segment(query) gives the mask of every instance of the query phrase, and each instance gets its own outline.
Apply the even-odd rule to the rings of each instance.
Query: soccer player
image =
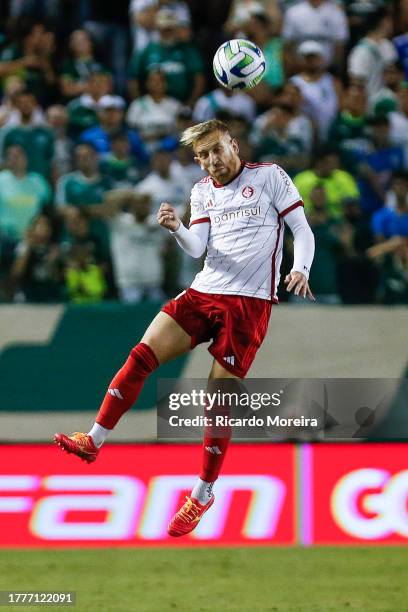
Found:
[[[294,261],[292,269],[285,279],[287,289],[296,295],[314,300],[307,281],[314,254],[314,237],[305,217],[302,201],[294,184],[282,168],[272,163],[246,163],[240,160],[238,142],[230,135],[226,125],[218,120],[211,120],[189,128],[182,134],[181,143],[192,146],[198,163],[209,175],[193,186],[191,197],[191,218],[188,230],[181,222],[174,207],[169,203],[161,204],[157,217],[158,223],[169,231],[183,250],[196,259],[207,250],[204,266],[189,288],[163,306],[110,384],[93,426],[88,434],[76,432],[70,436],[60,433],[55,435],[55,441],[66,451],[77,455],[89,463],[95,460],[101,446],[122,415],[134,404],[147,377],[160,365],[192,349],[198,344],[212,339],[209,351],[214,358],[209,378],[209,385],[218,379],[240,380],[245,377],[266,334],[272,305],[278,303],[277,296],[285,220],[294,235]],[[220,472],[230,438],[228,427],[221,432],[208,427],[205,431],[201,472],[191,495],[169,523],[168,533],[173,536],[181,536],[193,530],[214,501],[213,486]]]

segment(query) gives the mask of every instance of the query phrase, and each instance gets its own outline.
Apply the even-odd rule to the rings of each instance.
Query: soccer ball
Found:
[[[214,56],[213,65],[214,74],[219,83],[223,86],[229,89],[249,89],[254,87],[262,80],[265,70],[266,64],[264,55],[262,51],[257,45],[250,41],[243,39],[234,39],[224,43],[219,47]]]

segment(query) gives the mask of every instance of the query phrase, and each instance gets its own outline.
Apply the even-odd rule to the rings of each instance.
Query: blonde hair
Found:
[[[205,136],[214,132],[219,131],[225,133],[229,132],[228,126],[221,121],[216,119],[213,119],[208,121],[200,123],[196,125],[186,129],[182,134],[180,139],[180,143],[184,145],[194,147],[198,140]]]

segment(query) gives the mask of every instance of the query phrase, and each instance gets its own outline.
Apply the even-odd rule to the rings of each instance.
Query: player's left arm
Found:
[[[294,294],[315,301],[315,299],[310,289],[308,280],[311,267],[313,261],[315,246],[314,235],[307,221],[304,211],[303,206],[299,206],[290,212],[284,217],[287,224],[291,229],[294,239],[294,263],[291,271],[286,277],[284,282],[287,286],[287,291],[293,291]]]
[[[284,220],[290,228],[294,237],[294,261],[292,269],[285,279],[288,292],[293,291],[295,295],[299,295],[304,298],[308,297],[311,301],[316,301],[308,284],[309,275],[314,255],[314,236],[305,216],[302,199],[292,180],[282,168],[276,164],[271,167],[270,177],[271,181],[270,186],[275,208],[280,218]]]

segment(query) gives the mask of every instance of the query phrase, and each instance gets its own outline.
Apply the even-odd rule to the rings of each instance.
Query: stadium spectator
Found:
[[[321,43],[316,41],[305,41],[298,48],[297,52],[300,59],[300,72],[292,77],[291,76],[290,82],[296,85],[300,91],[303,99],[303,105],[302,109],[310,118],[313,122],[316,130],[317,139],[321,142],[325,141],[329,127],[335,116],[338,110],[339,98],[341,91],[341,84],[325,69],[324,49]]]
[[[183,106],[180,110],[177,115],[176,122],[176,132],[179,137],[183,131],[189,127],[195,124],[192,117],[192,111],[188,106]]]
[[[342,249],[338,256],[337,269],[337,287],[342,302],[348,304],[361,304],[374,303],[377,298],[377,292],[380,278],[378,269],[367,257],[366,251],[373,243],[373,236],[369,219],[361,210],[360,203],[357,198],[346,198],[343,202],[344,211],[343,222],[340,226],[338,235],[342,244]],[[360,281],[364,277],[364,284]]]
[[[404,76],[405,80],[408,80],[408,3],[404,2],[405,9],[405,13],[407,26],[405,30],[401,23],[403,20],[399,18],[402,17],[402,10],[398,16],[398,23],[400,35],[394,36],[392,40],[397,52],[399,60],[403,68],[404,72]],[[402,2],[399,8],[402,9]]]
[[[74,144],[72,139],[68,135],[68,126],[69,118],[67,110],[63,104],[49,106],[46,112],[47,125],[52,130],[54,137],[53,177],[53,183],[54,185],[58,178],[72,170],[72,161]]]
[[[118,289],[120,300],[125,303],[137,303],[145,299],[154,300],[162,300],[164,296],[162,289],[163,277],[163,249],[167,236],[161,231],[156,221],[155,215],[151,215],[151,199],[149,195],[139,195],[134,193],[118,192],[110,195],[104,207],[103,214],[107,220],[110,231],[111,254],[112,258],[115,282]]]
[[[99,208],[104,202],[106,192],[112,189],[112,180],[100,174],[98,166],[99,161],[96,150],[89,144],[78,144],[75,149],[74,157],[76,169],[68,174],[61,176],[57,183],[55,196],[57,208],[64,218],[70,214],[72,207],[85,208],[92,219],[91,229],[100,239],[105,249],[109,249],[109,240],[106,226],[102,220],[98,218]]]
[[[125,100],[119,96],[113,95],[104,95],[98,102],[97,108],[98,124],[85,130],[81,135],[80,140],[83,143],[91,144],[101,156],[107,154],[111,151],[111,136],[119,131],[123,131],[127,135],[129,142],[131,154],[135,157],[140,165],[146,164],[148,160],[148,156],[143,143],[140,137],[136,131],[128,129],[124,123],[125,113]]]
[[[65,217],[65,231],[62,242],[61,248],[64,256],[68,255],[72,247],[77,246],[86,246],[93,260],[103,271],[107,284],[107,292],[106,297],[110,297],[117,298],[116,288],[114,283],[112,265],[110,254],[110,248],[92,228],[93,224],[87,208],[71,207]]]
[[[344,212],[343,218],[349,230],[349,236],[350,240],[348,246],[349,251],[351,251],[356,254],[365,256],[367,249],[372,246],[374,242],[374,238],[371,227],[371,221],[369,217],[362,212],[359,199],[351,197],[343,200]]]
[[[83,131],[98,124],[98,120],[97,115],[98,103],[101,98],[111,93],[113,84],[111,74],[102,69],[88,75],[85,85],[85,93],[70,101],[67,107],[69,115],[69,131],[73,138],[78,138]]]
[[[31,127],[45,124],[45,116],[43,110],[39,105],[37,100],[34,94],[25,88],[21,88],[19,83],[17,83],[15,91],[12,92],[12,106],[5,126],[7,129],[19,126],[26,126]]]
[[[94,147],[87,143],[76,145],[74,156],[76,169],[60,178],[57,185],[56,194],[56,203],[61,212],[65,212],[64,207],[68,206],[91,207],[94,205],[102,203],[105,191],[111,189],[112,185],[110,180],[103,179],[98,170],[98,158],[97,153]]]
[[[155,22],[158,4],[158,0],[131,0],[129,8],[129,12],[131,20],[132,41],[133,51],[135,53],[141,53],[152,40],[157,40],[158,36],[158,32],[155,26]]]
[[[171,171],[172,155],[170,152],[164,149],[159,149],[153,153],[151,160],[152,171],[135,187],[138,194],[148,195],[151,199],[152,209],[152,214],[156,214],[162,202],[169,201],[175,206],[185,205],[185,188],[183,184],[177,176],[172,175]]]
[[[283,86],[285,79],[285,62],[283,41],[280,35],[280,24],[275,21],[271,21],[266,12],[252,12],[242,28],[245,33],[245,37],[252,41],[260,47],[264,54],[266,62],[266,70],[260,87],[265,86],[274,89]]]
[[[16,97],[15,102],[19,116],[18,123],[14,126],[6,128],[3,144],[3,150],[14,144],[20,145],[25,150],[28,160],[28,168],[30,172],[37,172],[43,175],[47,180],[51,180],[54,154],[54,136],[52,130],[44,124],[42,111],[38,116],[37,109],[38,111],[37,101],[35,95],[31,92],[25,90],[18,93]]]
[[[189,42],[192,38],[192,25],[191,10],[190,6],[194,8],[194,3],[191,3],[191,0],[169,0],[158,0],[158,10],[164,8],[172,10],[176,16],[178,24],[177,34],[178,38],[181,42]]]
[[[354,228],[349,225],[345,225],[340,235],[343,245],[344,250],[342,255],[340,255],[337,270],[337,282],[338,292],[343,304],[372,304],[377,302],[380,279],[380,273],[377,266],[364,254],[358,251],[355,247],[355,241]]]
[[[406,172],[405,170],[401,172],[394,172],[391,184],[391,189],[387,192],[386,199],[386,206],[391,209],[395,209],[399,207],[402,209],[408,200],[407,170]]]
[[[127,133],[122,130],[111,136],[111,152],[103,156],[100,162],[100,171],[102,176],[106,177],[112,181],[112,185],[114,189],[129,189],[136,185],[141,177],[138,161],[131,153],[129,138]]]
[[[162,139],[175,133],[177,115],[180,111],[182,107],[181,103],[176,99],[166,95],[166,78],[164,73],[158,70],[152,70],[148,75],[146,81],[146,95],[134,100],[130,105],[126,117],[127,122],[132,128],[136,128],[150,151],[157,147]]]
[[[157,13],[156,24],[160,33],[159,41],[149,43],[142,53],[133,54],[129,66],[129,91],[131,98],[137,98],[140,90],[144,90],[147,77],[152,68],[159,68],[166,76],[168,95],[186,104],[192,108],[197,100],[203,93],[205,83],[202,60],[198,51],[194,44],[189,42],[180,42],[178,38],[178,29],[179,23],[176,13],[169,9],[163,8]]]
[[[281,25],[281,17],[282,19],[280,4],[284,4],[276,0],[233,0],[230,13],[229,19],[225,25],[226,32],[237,30],[235,29],[239,27],[254,15],[264,15],[272,21]]]
[[[377,264],[381,279],[379,294],[379,302],[386,304],[408,304],[408,238],[400,236],[394,236],[375,245],[369,248],[367,252],[368,256]]]
[[[25,89],[25,85],[23,80],[20,76],[15,75],[8,77],[4,84],[3,95],[0,106],[0,129],[7,125],[17,124],[20,119],[20,114],[15,105],[15,101],[19,93]],[[1,130],[2,135],[5,130]],[[43,117],[42,112],[41,115]],[[2,138],[1,134],[0,138]]]
[[[106,254],[102,243],[98,235],[92,232],[91,225],[91,219],[85,207],[71,207],[68,213],[65,217],[65,234],[62,243],[63,252],[67,253],[72,246],[79,245],[86,245],[88,248],[95,262],[99,264],[106,264]]]
[[[373,14],[368,23],[366,36],[360,40],[357,44],[351,51],[348,58],[348,74],[350,79],[357,84],[365,86],[370,100],[374,96],[379,92],[384,85],[383,77],[385,65],[397,61],[397,53],[394,46],[389,39],[392,34],[392,20],[389,14],[384,10],[379,10],[377,13]]]
[[[399,62],[393,62],[385,65],[383,72],[383,87],[370,99],[370,110],[376,114],[384,113],[397,110],[398,105],[398,89],[401,82],[403,82],[404,76],[404,72],[402,67]]]
[[[53,32],[49,31],[40,23],[30,23],[22,34],[21,39],[5,47],[0,53],[0,77],[3,81],[6,77],[18,75],[23,77],[26,87],[35,94],[42,105],[47,105],[54,100],[56,93],[56,74],[54,65],[55,45],[55,36]]]
[[[194,160],[194,156],[191,148],[181,145],[175,153],[175,157],[172,161],[170,167],[170,173],[177,183],[184,187],[184,202],[189,202],[191,190],[194,184],[202,179],[205,175],[203,171]]]
[[[299,191],[302,195],[307,214],[311,210],[312,204],[310,199],[310,195],[314,187],[321,185],[325,189],[328,213],[335,219],[340,219],[343,215],[343,201],[347,198],[359,198],[359,191],[356,182],[351,174],[341,168],[338,153],[332,149],[323,147],[316,151],[315,162],[313,168],[304,171],[295,176],[294,182]]]
[[[67,255],[64,269],[65,285],[65,290],[69,301],[79,304],[88,303],[96,303],[102,301],[107,291],[107,284],[102,267],[95,262],[90,247],[85,244],[76,244],[72,246]]]
[[[235,115],[244,117],[248,123],[252,123],[256,116],[256,103],[249,95],[243,92],[230,90],[219,87],[218,88],[206,94],[199,99],[196,104],[193,111],[193,120],[198,123],[215,118],[220,111],[226,111],[231,115]]]
[[[18,145],[11,145],[6,149],[5,158],[5,169],[0,172],[0,233],[2,237],[2,246],[12,245],[14,247],[17,242],[21,240],[33,219],[44,207],[50,204],[51,194],[49,185],[40,174],[28,171],[28,165],[27,156],[24,149]]]
[[[255,148],[255,156],[256,160],[261,162],[268,161],[274,161],[283,166],[288,173],[292,175],[302,170],[306,167],[308,158],[307,151],[304,150],[302,140],[297,136],[296,131],[291,130],[292,111],[291,107],[284,103],[277,103],[268,111],[258,119],[255,123],[251,141]]]
[[[180,39],[186,41],[191,39],[191,19],[190,8],[185,2],[178,0],[131,0],[129,11],[132,25],[133,45],[134,52],[142,52],[150,41],[158,41],[159,35],[156,25],[156,17],[158,10],[162,7],[170,8],[176,15],[178,23],[178,35]]]
[[[115,0],[115,2],[110,2],[102,3],[98,0],[87,0],[85,4],[86,8],[84,18],[83,26],[90,33],[96,44],[98,44],[103,62],[113,72],[115,84],[115,89],[123,96],[126,92],[126,69],[128,53],[130,49],[129,8],[129,0]]]
[[[390,185],[393,172],[402,170],[404,162],[404,155],[401,146],[392,145],[390,138],[390,124],[389,119],[385,116],[374,117],[370,118],[371,133],[369,147],[368,151],[356,151],[357,169],[358,182],[361,195],[361,206],[364,212],[370,214],[382,207],[386,200],[386,193]]]
[[[16,256],[11,269],[11,279],[14,292],[14,301],[21,302],[21,301],[38,303],[51,302],[57,302],[63,300],[62,285],[62,256],[57,236],[58,235],[56,223],[50,216],[41,213],[32,220],[24,238],[18,245],[16,251]]]
[[[343,2],[350,28],[350,44],[352,48],[358,40],[364,37],[367,31],[368,22],[377,11],[381,9],[388,3],[387,0],[344,0]]]
[[[326,191],[322,184],[316,184],[311,191],[309,196],[310,200],[310,207],[308,213],[308,219],[315,238],[315,256],[312,269],[310,275],[310,281],[313,285],[316,299],[321,303],[338,304],[340,300],[338,293],[336,277],[337,269],[339,258],[343,250],[343,245],[340,236],[342,222],[330,215]]]
[[[287,81],[281,91],[276,91],[276,98],[290,107],[292,112],[292,117],[290,123],[290,130],[297,135],[302,144],[303,149],[309,154],[311,153],[314,143],[314,136],[313,125],[309,117],[302,111],[303,99],[301,92],[298,86],[291,81]]]
[[[393,175],[391,186],[392,193],[394,197],[394,207],[385,206],[376,211],[372,217],[372,230],[377,242],[380,242],[396,236],[400,236],[408,238],[408,174],[405,172],[398,172]]]
[[[59,79],[60,91],[65,99],[69,99],[78,97],[85,93],[87,89],[87,80],[92,73],[103,70],[101,64],[95,60],[92,39],[87,31],[83,29],[79,29],[72,32],[69,38],[69,51],[70,57],[66,59],[62,67]]]
[[[282,34],[292,55],[296,54],[296,49],[302,42],[313,40],[319,40],[322,46],[322,54],[327,65],[343,66],[345,46],[349,37],[349,30],[347,20],[342,7],[330,0],[304,0],[288,8],[284,17]]]
[[[368,150],[369,146],[369,134],[368,121],[367,98],[364,87],[352,83],[344,92],[341,109],[337,116],[331,124],[328,135],[328,141],[329,145],[338,150],[343,165],[345,169],[352,173],[356,173],[356,164],[355,151],[362,150]]]
[[[408,170],[408,81],[406,80],[400,83],[397,91],[398,101],[398,110],[392,112],[388,115],[390,123],[390,138],[392,143],[403,148],[404,152],[404,168]]]

